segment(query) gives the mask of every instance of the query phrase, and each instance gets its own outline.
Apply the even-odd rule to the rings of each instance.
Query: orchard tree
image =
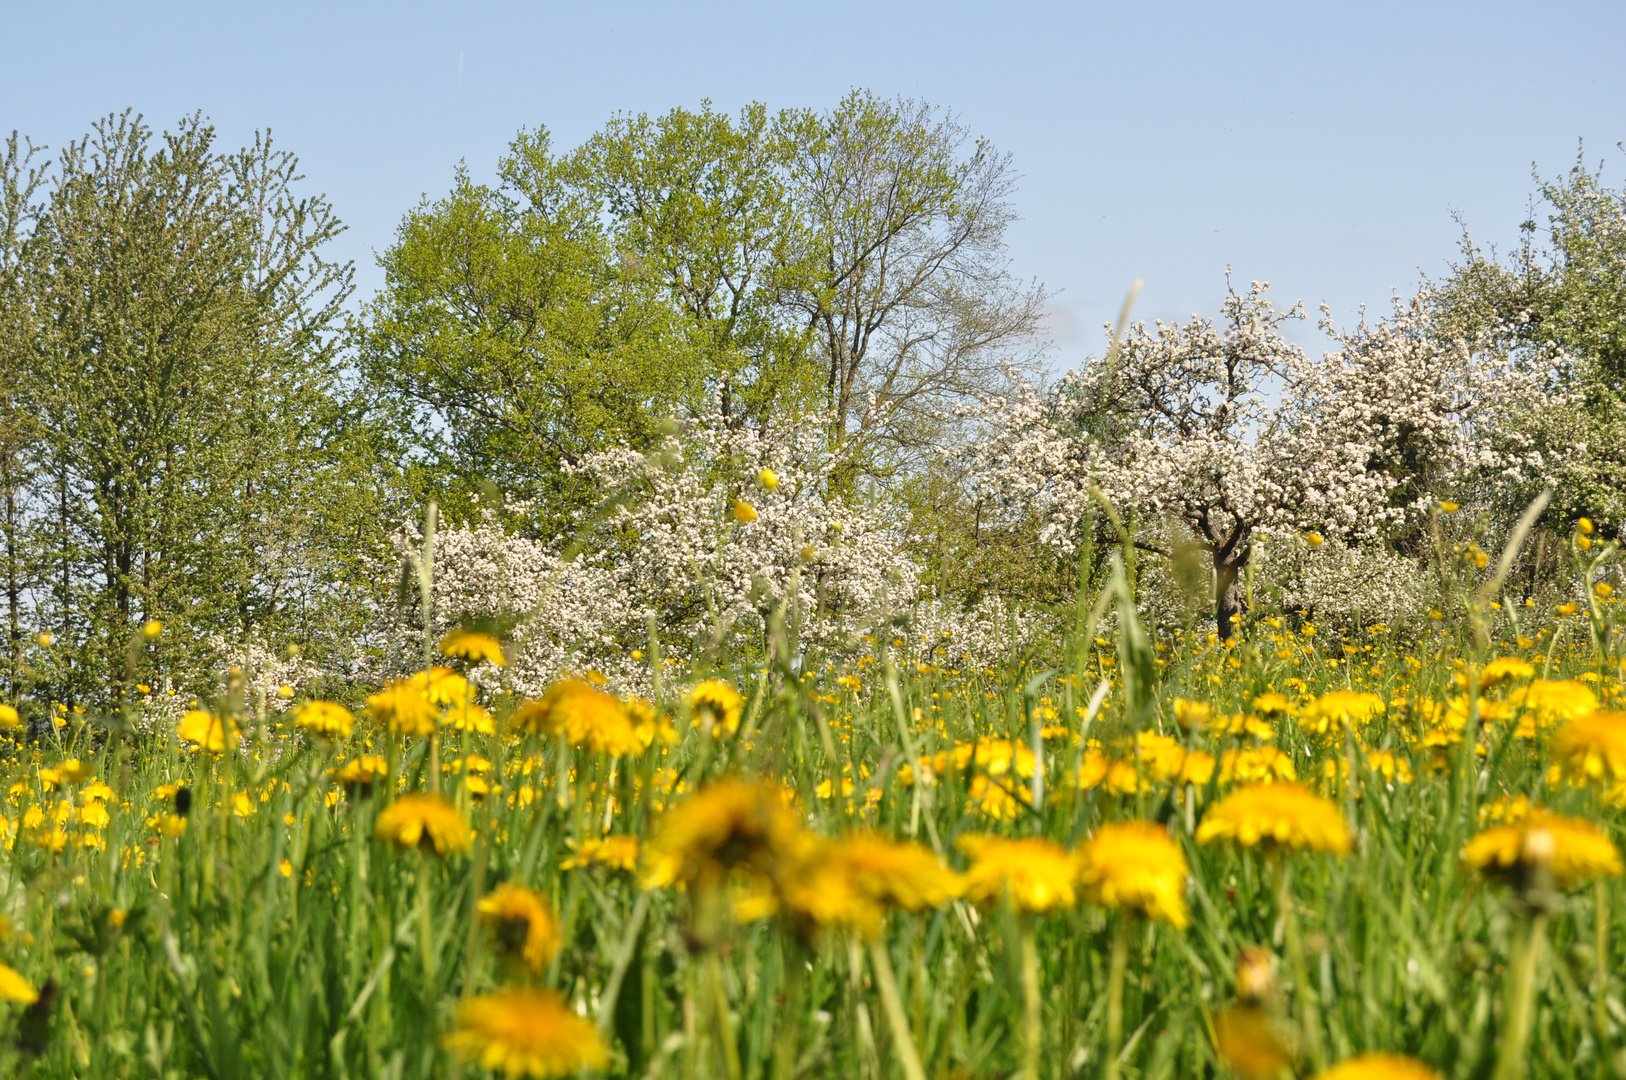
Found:
[[[1314,542],[1367,540],[1426,510],[1437,490],[1471,475],[1539,470],[1543,459],[1518,437],[1522,412],[1548,387],[1549,375],[1429,335],[1422,301],[1400,306],[1391,321],[1342,334],[1324,321],[1339,348],[1315,361],[1283,335],[1282,324],[1303,316],[1298,305],[1278,312],[1257,281],[1245,293],[1229,289],[1220,322],[1196,316],[1183,325],[1134,324],[1108,359],[1067,375],[1049,395],[1027,387],[1012,398],[991,402],[992,437],[976,450],[981,474],[1014,513],[1039,513],[1046,523],[1040,535],[1066,552],[1077,546],[1100,498],[1139,523],[1178,522],[1212,565],[1215,628],[1228,638],[1243,612],[1241,577],[1258,537],[1317,533]],[[1172,559],[1174,549],[1142,538],[1135,546]]]

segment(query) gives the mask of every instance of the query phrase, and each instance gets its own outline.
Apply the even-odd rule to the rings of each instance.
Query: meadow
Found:
[[[560,680],[533,701],[504,689],[504,643],[475,629],[425,630],[423,668],[348,704],[257,693],[253,673],[235,669],[222,694],[157,725],[151,690],[105,715],[57,705],[46,725],[7,720],[0,984],[6,1074],[33,1077],[447,1076],[810,1077],[1424,1077],[1604,1077],[1622,1074],[1620,806],[1626,805],[1626,735],[1617,597],[1600,581],[1583,602],[1524,602],[1501,589],[1518,542],[1494,568],[1474,559],[1421,628],[1324,627],[1256,606],[1233,637],[1143,627],[1122,565],[1081,602],[1054,664],[971,670],[934,664],[930,644],[881,633],[859,657],[815,662],[791,649],[783,619],[772,623],[763,660],[667,678],[658,632],[630,658],[651,672],[650,701],[618,698],[591,671]],[[1581,581],[1614,552],[1581,523],[1566,542]],[[150,648],[172,629],[150,621],[134,648]]]

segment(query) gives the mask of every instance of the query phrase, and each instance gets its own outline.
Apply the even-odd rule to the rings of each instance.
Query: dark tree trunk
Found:
[[[1223,641],[1230,639],[1235,632],[1245,609],[1243,589],[1240,577],[1242,562],[1227,562],[1216,559],[1215,572],[1215,615],[1218,638]]]

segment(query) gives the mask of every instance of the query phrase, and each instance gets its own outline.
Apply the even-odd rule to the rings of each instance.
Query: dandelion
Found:
[[[177,728],[179,738],[209,752],[217,753],[236,749],[239,735],[236,723],[229,718],[218,717],[204,710],[194,709],[185,713]]]
[[[325,739],[333,740],[347,738],[352,734],[354,727],[354,717],[349,710],[333,702],[321,701],[311,701],[302,705],[295,714],[294,723],[296,727],[307,730]]]
[[[1324,542],[1324,537],[1317,532],[1312,531],[1304,534],[1304,539],[1311,548],[1319,548]]]
[[[1595,879],[1619,876],[1624,872],[1618,851],[1608,837],[1585,819],[1566,817],[1533,807],[1521,821],[1488,827],[1469,841],[1460,855],[1465,866],[1487,878],[1523,887],[1533,871],[1550,868],[1553,884],[1565,891]]]
[[[742,716],[745,699],[733,686],[724,680],[713,679],[701,682],[690,690],[685,698],[694,713],[695,726],[712,733],[719,732],[731,736],[737,733]]]
[[[1258,845],[1267,850],[1289,849],[1346,854],[1350,851],[1350,839],[1345,819],[1334,804],[1295,783],[1280,781],[1248,785],[1225,797],[1208,810],[1195,835],[1199,844],[1227,838],[1245,847]]]
[[[636,870],[639,853],[639,844],[637,836],[625,835],[614,835],[596,839],[566,842],[574,853],[560,862],[561,869],[575,869],[597,864],[615,870],[629,872]]]
[[[388,841],[404,850],[419,849],[440,856],[465,853],[472,844],[472,834],[468,825],[454,804],[438,795],[408,794],[398,799],[379,814],[375,826],[375,838]]]
[[[1077,863],[1067,851],[1052,841],[1042,838],[1007,839],[975,834],[961,837],[956,845],[974,861],[963,877],[965,895],[974,901],[991,903],[1008,894],[1019,911],[1039,914],[1076,904]]]
[[[1606,599],[1611,596],[1614,590],[1607,582],[1600,581],[1593,586],[1594,591],[1599,598]]]
[[[681,883],[715,888],[729,869],[751,867],[771,877],[805,857],[809,843],[797,814],[786,805],[783,790],[759,781],[718,779],[663,815],[648,846],[643,884],[646,889]]]
[[[0,703],[0,730],[11,731],[22,726],[18,710],[9,704]]]
[[[526,887],[504,883],[479,900],[477,909],[482,920],[491,928],[500,951],[519,960],[534,973],[539,974],[548,967],[562,944],[557,920],[543,895]]]
[[[1480,688],[1488,689],[1504,682],[1518,682],[1528,680],[1534,676],[1535,668],[1528,662],[1516,657],[1499,657],[1486,664],[1480,675]]]
[[[1292,1065],[1293,1055],[1268,1014],[1255,1006],[1230,1006],[1214,1016],[1215,1047],[1221,1057],[1239,1074],[1248,1080],[1262,1080],[1277,1076]]]
[[[609,1066],[609,1051],[592,1024],[573,1013],[559,997],[547,991],[510,989],[466,999],[457,1007],[455,1028],[443,1037],[442,1044],[465,1060],[477,1062],[482,1069],[502,1072],[509,1078],[528,1077],[536,1080],[573,1075],[584,1069],[603,1069]]]
[[[1554,733],[1551,743],[1554,754],[1562,761],[1569,776],[1576,780],[1595,781],[1606,778],[1626,779],[1626,714],[1615,712],[1594,712],[1568,720]]]
[[[447,667],[438,666],[416,673],[407,680],[408,684],[419,690],[432,705],[443,707],[453,707],[468,704],[473,700],[471,686],[463,676]]]
[[[1299,712],[1299,722],[1307,730],[1319,735],[1340,734],[1347,728],[1360,727],[1385,712],[1386,707],[1382,698],[1375,693],[1346,690],[1335,690],[1319,697]]]
[[[942,906],[960,894],[960,883],[957,875],[942,863],[935,853],[918,844],[894,841],[874,833],[859,832],[826,847],[820,855],[822,861],[842,868],[855,884],[858,891],[884,905],[916,912]]]
[[[1509,698],[1509,707],[1520,716],[1515,732],[1518,737],[1533,739],[1538,731],[1596,711],[1599,703],[1595,694],[1583,683],[1573,680],[1553,680],[1535,679],[1520,692]]]
[[[1243,750],[1233,749],[1225,751],[1221,758],[1220,769],[1220,785],[1228,785],[1232,783],[1251,784],[1275,780],[1293,781],[1297,779],[1296,770],[1291,756],[1274,747],[1266,746]]]
[[[55,771],[61,783],[66,784],[78,784],[90,779],[94,774],[94,768],[76,757],[62,761]]]
[[[37,635],[36,640],[38,645],[42,648],[50,648],[54,641],[54,637],[48,630]]]
[[[513,723],[520,729],[546,735],[563,734],[567,743],[598,753],[619,756],[638,753],[649,744],[641,736],[625,703],[613,695],[600,690],[584,680],[569,677],[551,685],[540,701],[526,703],[513,715]]]
[[[20,973],[0,962],[0,999],[27,1005],[33,1005],[39,998],[38,992]]]
[[[1124,907],[1181,928],[1190,922],[1183,894],[1190,871],[1185,855],[1163,826],[1139,821],[1103,825],[1077,852],[1078,876],[1089,901],[1103,907]]]
[[[401,680],[388,683],[378,692],[367,698],[368,713],[397,735],[426,736],[433,734],[436,728],[437,716],[428,697],[420,685],[416,685],[410,680]]]
[[[487,661],[498,667],[506,666],[506,659],[501,642],[493,636],[457,628],[445,635],[438,646],[444,656],[460,658],[472,662]]]
[[[743,500],[737,500],[732,504],[731,514],[735,520],[741,524],[748,524],[754,522],[758,519],[758,514],[751,504]]]
[[[1293,708],[1292,703],[1285,695],[1273,691],[1269,691],[1256,696],[1251,703],[1252,710],[1264,715],[1285,715],[1291,713]]]
[[[156,619],[150,619],[144,623],[140,630],[141,636],[150,642],[154,641],[161,635],[163,628],[162,623]]]
[[[1207,703],[1178,698],[1173,701],[1172,710],[1177,723],[1184,729],[1189,730],[1207,725],[1213,717],[1213,707]]]
[[[769,491],[775,491],[779,485],[779,479],[773,471],[767,468],[763,468],[758,475],[758,481],[763,488]]]
[[[362,755],[334,769],[329,770],[328,777],[350,790],[369,791],[372,786],[387,776],[389,771],[386,759],[378,755]]]
[[[1438,1074],[1424,1063],[1408,1056],[1386,1053],[1367,1053],[1347,1060],[1317,1074],[1314,1080],[1439,1080]]]

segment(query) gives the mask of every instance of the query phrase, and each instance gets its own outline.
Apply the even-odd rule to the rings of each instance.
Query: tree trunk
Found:
[[[1240,578],[1243,561],[1223,561],[1216,559],[1215,570],[1215,615],[1218,638],[1223,641],[1230,639],[1236,631],[1245,607],[1242,584]]]

